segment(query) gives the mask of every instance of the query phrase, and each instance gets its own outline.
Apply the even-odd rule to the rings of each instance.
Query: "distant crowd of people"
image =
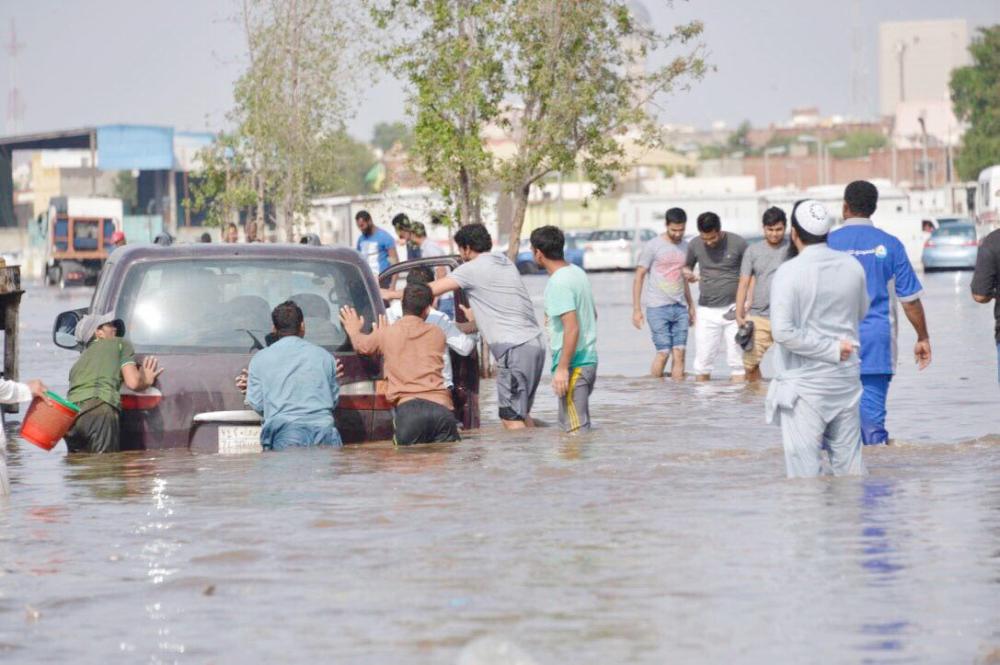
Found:
[[[843,225],[834,229],[834,216],[817,200],[798,201],[788,216],[779,208],[766,209],[762,218],[763,241],[750,245],[737,234],[724,230],[716,212],[702,212],[696,219],[697,237],[686,241],[687,213],[678,207],[666,211],[664,232],[642,246],[633,283],[633,326],[648,326],[655,351],[650,374],[684,380],[688,332],[694,327],[694,379],[707,381],[721,352],[733,381],[758,381],[762,358],[773,345],[774,373],[765,398],[765,418],[781,427],[788,476],[814,476],[823,472],[825,461],[834,474],[863,474],[862,445],[887,444],[886,400],[897,362],[896,301],[917,334],[912,356],[921,370],[931,364],[932,352],[921,296],[922,286],[899,239],[873,225],[879,191],[867,181],[848,184],[842,206]],[[453,238],[462,263],[455,268],[414,266],[406,270],[404,289],[382,289],[389,315],[369,323],[348,304],[338,314],[344,330],[358,354],[382,357],[397,444],[455,441],[461,437],[454,414],[451,352],[467,357],[483,338],[495,362],[498,417],[506,429],[533,427],[533,404],[548,356],[560,427],[569,434],[591,428],[590,401],[597,379],[597,311],[590,282],[584,270],[566,261],[564,232],[552,225],[534,229],[529,238],[534,261],[549,275],[544,294],[545,333],[517,267],[506,255],[493,251],[493,240],[483,224],[460,227]],[[339,397],[339,363],[324,349],[306,340],[302,308],[290,300],[273,308],[271,344],[255,354],[236,382],[248,405],[263,416],[262,443],[267,448],[341,443],[334,415]],[[117,451],[121,385],[137,391],[153,385],[162,370],[152,355],[139,364],[114,315],[87,315],[77,325],[76,335],[84,350],[70,372],[69,398],[82,410],[66,440],[70,451]],[[377,276],[401,258],[443,256],[443,248],[428,241],[425,227],[399,214],[393,220],[396,237],[377,227],[368,212],[358,212],[355,221],[361,234],[355,248]],[[972,284],[973,297],[980,303],[995,301],[1000,283],[1000,230],[984,239]],[[46,399],[41,381],[21,383],[0,383],[0,401],[22,401],[34,396]],[[455,294],[460,291],[470,306],[459,306],[462,322],[456,321]],[[238,240],[238,229],[230,224],[225,233],[226,243]],[[996,304],[998,364],[1000,360],[1000,302]],[[255,225],[247,224],[248,243],[256,240]],[[691,285],[700,287],[695,303]]]

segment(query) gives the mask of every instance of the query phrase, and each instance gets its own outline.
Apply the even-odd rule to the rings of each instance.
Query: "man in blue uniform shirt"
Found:
[[[844,226],[830,234],[828,243],[831,248],[851,254],[860,262],[865,271],[867,290],[870,301],[868,313],[860,325],[861,378],[864,390],[861,402],[862,441],[867,445],[888,443],[889,436],[885,426],[887,393],[896,365],[898,331],[896,305],[897,299],[918,336],[913,355],[920,369],[926,368],[931,363],[931,349],[924,311],[920,298],[922,287],[898,238],[874,226],[870,218],[877,208],[878,192],[872,182],[856,181],[849,184],[845,190],[843,208]]]

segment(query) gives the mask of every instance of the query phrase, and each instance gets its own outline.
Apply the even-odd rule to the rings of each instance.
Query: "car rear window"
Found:
[[[243,259],[200,259],[155,262],[136,265],[129,270],[115,310],[125,321],[128,335],[138,352],[155,353],[249,352],[257,342],[263,344],[272,327],[270,313],[274,306],[287,300],[294,300],[303,310],[307,339],[331,351],[352,351],[351,345],[339,322],[339,308],[350,304],[369,322],[373,320],[372,301],[360,270],[352,264],[333,261],[314,261]]]
[[[632,233],[628,231],[612,230],[606,230],[604,231],[595,231],[591,234],[590,239],[592,241],[605,241],[614,240],[631,239]]]
[[[964,237],[975,238],[975,229],[969,226],[952,224],[941,227],[933,232],[932,237],[938,238],[949,237]]]

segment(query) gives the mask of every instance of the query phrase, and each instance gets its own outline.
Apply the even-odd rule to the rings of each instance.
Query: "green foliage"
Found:
[[[844,141],[845,145],[841,147],[830,148],[829,153],[832,157],[840,159],[851,158],[858,158],[866,156],[872,151],[883,148],[889,145],[889,138],[880,132],[872,131],[856,131],[840,136],[837,140]]]
[[[478,201],[484,187],[495,178],[516,200],[512,247],[516,246],[530,187],[550,173],[579,171],[603,193],[613,185],[614,176],[627,168],[626,141],[654,145],[658,138],[657,122],[647,110],[653,99],[701,77],[707,69],[699,39],[703,28],[699,22],[682,25],[664,36],[635,21],[624,0],[568,2],[557,0],[368,0],[378,26],[396,31],[381,59],[409,84],[409,104],[417,116],[412,154],[419,161],[428,180],[448,195],[456,195],[459,223],[478,220]],[[514,154],[497,160],[485,147],[484,130],[511,140]],[[666,65],[648,71],[645,60],[655,51],[680,44],[687,52],[673,57]]]
[[[970,124],[962,139],[962,148],[955,161],[959,176],[965,180],[975,180],[982,169],[1000,163],[1000,24],[980,29],[980,33],[970,46],[973,64],[953,71],[950,84],[955,113],[958,118]]]
[[[221,226],[232,220],[237,212],[248,210],[258,203],[258,195],[253,178],[244,156],[246,152],[240,145],[240,140],[235,134],[222,134],[211,146],[200,151],[201,168],[196,179],[191,181],[190,194],[184,204],[193,211],[205,213],[205,224],[209,226]]]
[[[749,133],[752,127],[749,120],[744,120],[735,131],[730,134],[727,140],[727,149],[730,151],[745,151],[750,149],[749,138]]]
[[[500,47],[505,26],[505,0],[367,0],[376,25],[388,33],[378,60],[408,84],[408,109],[415,117],[411,155],[421,169],[426,180],[455,205],[459,224],[480,221],[480,204],[483,188],[491,176],[494,163],[481,138],[486,125],[498,117],[505,92]]]
[[[391,123],[381,122],[374,126],[373,132],[372,145],[386,152],[393,148],[398,142],[404,150],[410,150],[414,141],[413,130],[403,122],[395,122]]]
[[[129,171],[119,171],[115,176],[112,187],[113,196],[122,200],[125,212],[129,214],[134,210],[138,203],[138,185],[136,177]]]

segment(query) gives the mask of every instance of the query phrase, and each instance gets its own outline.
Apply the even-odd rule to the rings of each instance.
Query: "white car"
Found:
[[[605,270],[631,270],[635,268],[637,258],[643,244],[655,237],[656,233],[649,229],[639,229],[637,241],[635,230],[610,229],[593,231],[584,245],[583,267],[588,271]]]

